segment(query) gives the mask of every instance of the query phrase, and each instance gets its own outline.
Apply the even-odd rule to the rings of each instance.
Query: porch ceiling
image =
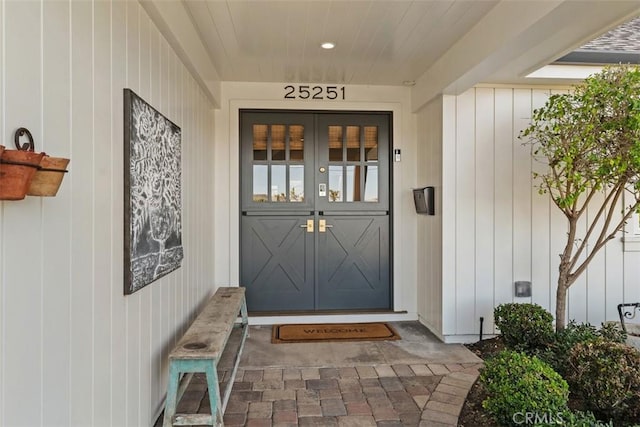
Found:
[[[640,12],[640,0],[394,0],[298,0],[139,0],[183,59],[216,99],[220,81],[289,82],[382,85],[400,85],[411,80],[418,83],[413,90],[414,108],[418,108],[440,92],[457,93],[481,81],[523,82],[522,77],[537,68],[547,64]],[[336,44],[334,50],[323,50],[319,45],[327,40]]]
[[[405,81],[415,81],[453,44],[466,34],[498,1],[291,1],[221,1],[187,0],[186,5],[220,75],[226,81],[289,82],[309,82],[386,85],[400,85]],[[322,49],[320,44],[329,41],[336,44],[333,50]]]

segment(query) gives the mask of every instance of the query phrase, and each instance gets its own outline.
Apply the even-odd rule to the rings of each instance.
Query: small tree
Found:
[[[532,147],[533,157],[549,165],[545,173],[534,173],[539,193],[550,195],[553,201],[566,217],[568,222],[567,242],[560,256],[559,273],[556,296],[556,330],[562,330],[565,324],[567,290],[585,270],[596,254],[621,230],[634,212],[639,211],[640,197],[640,68],[633,66],[619,66],[608,68],[588,78],[568,94],[552,95],[543,107],[534,111],[530,126],[522,131],[521,138],[527,138]],[[589,207],[594,214],[587,225],[586,232],[581,234],[577,224]]]

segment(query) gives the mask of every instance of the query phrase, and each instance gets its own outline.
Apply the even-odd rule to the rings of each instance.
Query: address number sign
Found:
[[[317,85],[313,86],[309,85],[287,85],[283,87],[285,91],[284,99],[296,99],[331,100],[345,100],[345,86],[321,86]]]

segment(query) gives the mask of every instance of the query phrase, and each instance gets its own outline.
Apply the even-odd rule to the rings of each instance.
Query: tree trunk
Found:
[[[560,331],[565,328],[566,308],[566,303],[568,285],[567,287],[565,283],[567,281],[562,278],[559,278],[557,287],[556,298],[556,331]]]
[[[556,314],[555,318],[556,322],[556,331],[560,331],[564,329],[566,325],[566,320],[567,292],[572,282],[570,272],[571,266],[570,262],[571,258],[572,248],[569,243],[565,248],[565,252],[561,255],[556,294]],[[575,227],[570,226],[570,230],[575,230]]]
[[[559,275],[557,284],[556,299],[556,331],[560,331],[564,329],[566,325],[566,313],[567,293],[568,289],[575,280],[571,275],[571,262],[577,227],[577,217],[568,217],[568,240],[563,252],[560,256]]]

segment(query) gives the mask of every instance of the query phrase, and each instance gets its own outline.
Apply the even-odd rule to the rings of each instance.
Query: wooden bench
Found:
[[[178,425],[223,425],[223,415],[233,385],[244,343],[248,334],[248,319],[244,287],[220,287],[216,292],[173,350],[169,356],[169,380],[165,407],[163,427]],[[176,406],[195,373],[205,373],[207,381],[211,410],[211,414],[176,414]],[[234,363],[232,373],[225,391],[225,395],[221,398],[217,370],[217,365],[234,327],[241,327],[241,341]],[[184,380],[180,381],[182,374],[186,374]],[[239,315],[241,316],[241,323],[237,323]]]

